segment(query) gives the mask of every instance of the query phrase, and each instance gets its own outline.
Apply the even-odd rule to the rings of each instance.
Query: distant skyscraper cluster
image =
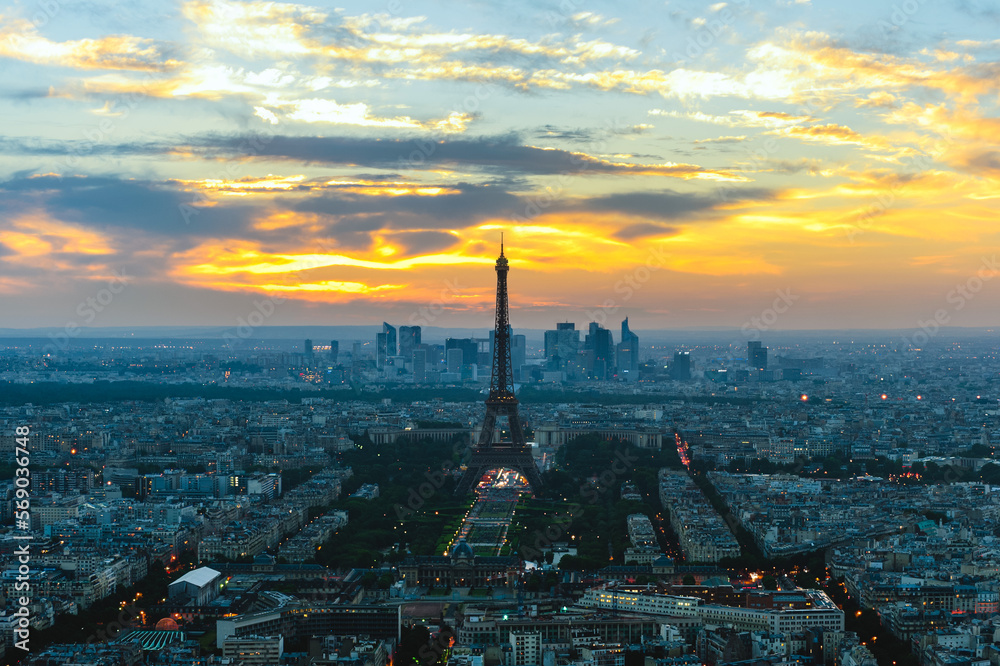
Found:
[[[637,381],[639,373],[639,337],[630,329],[627,317],[621,324],[621,341],[616,345],[611,331],[596,322],[591,322],[581,345],[580,334],[574,323],[557,323],[555,330],[547,330],[544,335],[545,364],[546,380],[574,379]]]
[[[496,334],[491,330],[488,337],[447,337],[443,344],[424,342],[420,325],[395,326],[384,321],[372,340],[356,340],[345,354],[341,356],[339,342],[331,339],[329,346],[306,339],[292,365],[305,368],[299,373],[309,381],[336,383],[375,381],[400,382],[421,384],[479,382],[489,379]],[[595,322],[588,323],[586,330],[580,330],[571,322],[557,322],[555,329],[544,331],[542,349],[529,354],[526,336],[508,327],[512,378],[519,383],[577,381],[638,382],[641,372],[653,372],[650,376],[668,374],[671,379],[687,380],[692,378],[692,362],[688,352],[678,352],[669,366],[663,366],[663,373],[640,363],[640,337],[631,329],[629,319],[621,321],[620,340],[616,343],[614,332]],[[750,354],[766,358],[766,347]]]
[[[414,352],[421,348],[421,326],[400,326],[397,337],[397,328],[383,321],[382,330],[376,336],[376,364],[379,369],[386,368],[389,359],[399,356],[408,362],[412,362]]]

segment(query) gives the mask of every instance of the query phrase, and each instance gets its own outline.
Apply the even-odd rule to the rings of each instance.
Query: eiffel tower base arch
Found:
[[[456,494],[463,495],[473,491],[478,483],[487,472],[494,469],[504,468],[516,471],[526,478],[533,492],[537,495],[541,492],[542,484],[540,474],[529,449],[524,447],[502,446],[495,445],[484,449],[474,449],[466,470],[460,482],[456,488]]]

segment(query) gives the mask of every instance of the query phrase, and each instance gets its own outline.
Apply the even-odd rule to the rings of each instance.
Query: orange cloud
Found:
[[[426,184],[410,181],[388,181],[342,178],[307,178],[303,175],[281,176],[269,174],[265,177],[249,176],[237,179],[221,179],[215,178],[180,180],[169,181],[188,191],[199,191],[206,195],[217,194],[225,196],[246,196],[251,195],[270,196],[277,192],[304,193],[331,190],[372,197],[422,196],[428,197],[459,194],[461,190],[449,186],[433,184]]]
[[[85,39],[61,42],[54,42],[40,35],[37,28],[29,21],[16,20],[7,22],[0,30],[0,56],[41,64],[83,69],[105,69],[159,72],[175,69],[181,65],[179,61],[165,57],[162,48],[152,40],[126,35],[107,36],[97,39]]]
[[[108,238],[96,232],[38,215],[31,215],[14,219],[3,233],[3,244],[14,250],[21,258],[35,258],[49,254],[56,255],[65,253],[99,255],[112,253],[113,247]]]
[[[770,132],[772,134],[778,134],[795,138],[837,145],[844,144],[865,145],[861,135],[848,127],[834,124],[818,125],[804,127],[796,126]]]
[[[8,221],[0,234],[3,246],[9,251],[5,254],[0,254],[0,267],[5,265],[13,272],[43,270],[64,279],[84,280],[101,278],[111,275],[112,268],[108,262],[116,251],[109,237],[85,228],[49,218],[40,212],[20,216]],[[23,291],[33,291],[43,287],[38,283],[24,282],[11,276],[6,282],[6,289],[13,291],[18,284],[24,287]],[[81,263],[78,255],[87,255],[87,262]]]

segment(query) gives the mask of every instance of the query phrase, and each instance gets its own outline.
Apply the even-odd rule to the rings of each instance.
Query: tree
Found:
[[[420,663],[419,654],[420,650],[429,644],[430,638],[430,632],[426,626],[419,625],[404,628],[401,633],[401,639],[398,647],[393,662],[397,664],[403,664]]]
[[[682,585],[696,585],[697,583],[695,577],[689,573],[684,575],[682,579]]]
[[[983,466],[980,472],[980,478],[984,483],[995,484],[1000,484],[1000,465],[991,462]]]
[[[773,575],[768,574],[763,577],[762,582],[763,587],[767,590],[777,590],[777,580]]]

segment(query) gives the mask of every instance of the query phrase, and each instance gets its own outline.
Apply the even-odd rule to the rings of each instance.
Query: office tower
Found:
[[[460,349],[462,352],[462,364],[469,366],[477,364],[479,359],[479,343],[476,339],[470,338],[447,338],[445,344],[446,355],[451,349]]]
[[[384,332],[379,332],[376,336],[376,367],[381,369],[385,367],[388,354],[387,351],[387,334]]]
[[[690,352],[675,352],[673,362],[670,367],[669,372],[670,378],[676,380],[687,380],[691,379],[691,369]]]
[[[599,380],[609,379],[614,373],[614,346],[612,332],[595,322],[590,322],[589,331],[585,339],[584,347],[586,351],[593,352],[593,360],[587,370],[591,378]]]
[[[304,352],[307,359],[311,359],[313,355],[313,343],[311,339],[306,339],[304,343]]]
[[[446,362],[444,345],[433,345],[422,343],[416,348],[426,350],[426,361],[428,372],[435,369],[440,370],[440,366]]]
[[[567,362],[574,360],[579,351],[580,345],[580,332],[575,329],[575,323],[558,323],[555,330],[544,331],[545,358],[549,367],[556,370],[564,368]]]
[[[426,382],[426,365],[427,353],[426,349],[420,348],[412,350],[412,365],[414,382],[418,384]]]
[[[766,370],[767,366],[767,348],[762,346],[761,341],[749,341],[747,347],[747,362],[748,368],[758,370]]]
[[[475,364],[480,368],[485,368],[489,367],[492,360],[493,348],[493,335],[492,332],[490,338],[480,339],[475,339],[477,346],[477,354]]]
[[[383,332],[386,336],[386,346],[385,351],[387,357],[397,356],[397,333],[396,328],[383,321]]]
[[[421,326],[401,326],[399,329],[399,355],[409,359],[417,345],[421,344]]]
[[[619,377],[628,381],[637,381],[639,365],[638,336],[630,330],[627,317],[622,321],[621,336],[621,341],[617,346],[616,360]]]
[[[330,355],[329,359],[331,365],[337,365],[338,361],[339,353],[339,342],[335,340],[332,340],[331,343]]]
[[[521,334],[511,336],[511,361],[515,380],[520,381],[521,368],[526,364],[526,336]]]
[[[464,364],[463,349],[455,347],[457,348],[446,349],[446,364],[447,372],[460,374],[465,363]]]

